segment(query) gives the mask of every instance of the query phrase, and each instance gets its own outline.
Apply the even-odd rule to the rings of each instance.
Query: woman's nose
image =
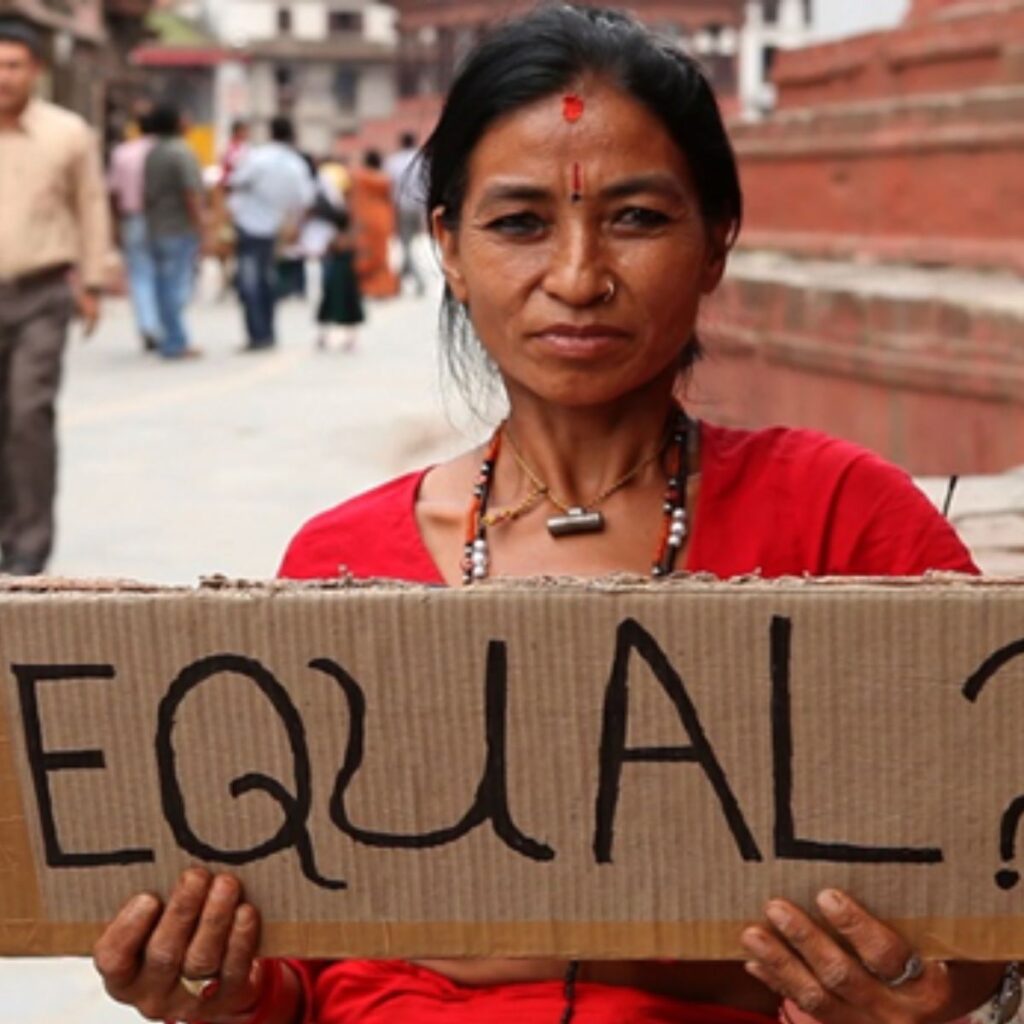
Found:
[[[606,298],[608,287],[608,273],[603,264],[599,234],[596,227],[578,222],[560,229],[556,234],[549,265],[544,278],[544,287],[548,294],[568,305],[583,307],[598,304]]]

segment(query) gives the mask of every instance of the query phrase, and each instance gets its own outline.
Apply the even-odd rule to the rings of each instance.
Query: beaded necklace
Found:
[[[651,571],[652,578],[664,577],[673,571],[680,551],[688,534],[688,520],[686,504],[689,459],[688,446],[692,426],[682,409],[677,409],[673,415],[669,434],[668,477],[663,509],[664,521]],[[487,533],[488,527],[515,517],[511,514],[487,514],[496,464],[501,450],[506,427],[502,423],[491,438],[473,490],[473,499],[469,511],[463,558],[461,564],[463,583],[467,585],[487,579],[490,568],[490,557]],[[517,505],[517,514],[521,514],[545,494],[534,481],[534,490],[528,498],[526,508]]]

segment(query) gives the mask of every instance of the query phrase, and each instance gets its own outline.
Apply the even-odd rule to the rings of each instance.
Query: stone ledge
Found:
[[[728,424],[753,427],[778,422],[809,426],[856,440],[917,472],[989,472],[1024,463],[1024,294],[1016,275],[887,266],[867,266],[847,261],[797,260],[774,253],[735,253],[727,279],[702,317],[701,333],[710,357],[696,368],[693,385],[698,413]]]
[[[1024,114],[1024,85],[1003,85],[960,91],[948,91],[833,103],[825,106],[785,109],[774,113],[770,119],[755,124],[736,122],[729,127],[738,149],[749,139],[763,141],[776,136],[790,137],[795,132],[864,133],[906,122],[913,125],[925,120],[929,123],[1006,122],[1015,126]]]
[[[1024,282],[1015,275],[905,266],[881,266],[852,261],[795,259],[773,252],[742,252],[733,254],[730,260],[727,280],[768,282],[817,291],[847,292],[867,297],[882,297],[899,301],[941,301],[980,311],[1004,314],[1019,318],[1024,329]]]
[[[786,231],[746,227],[740,237],[738,253],[754,255],[758,250],[770,251],[782,256],[800,257],[805,260],[848,261],[859,267],[877,267],[887,264],[902,264],[910,268],[964,268],[967,273],[993,271],[1000,275],[1017,275],[1024,278],[1024,240],[1006,241],[936,236],[896,235],[888,236],[816,231]]]

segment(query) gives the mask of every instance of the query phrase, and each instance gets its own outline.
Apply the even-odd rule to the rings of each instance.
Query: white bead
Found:
[[[686,510],[682,508],[677,508],[673,510],[672,517],[675,522],[685,522],[686,518]]]
[[[474,567],[480,566],[485,567],[487,566],[489,560],[486,554],[477,552],[473,554],[471,561]]]
[[[475,580],[482,580],[487,578],[487,570],[486,566],[482,566],[476,565],[473,569],[472,575]]]
[[[683,537],[673,535],[668,538],[668,546],[673,548],[677,548],[681,546],[683,541]]]
[[[473,543],[473,549],[476,553],[481,551],[486,552],[488,546],[486,539],[478,538]]]
[[[685,526],[678,526],[674,525],[670,530],[670,537],[682,539],[686,536],[686,530]]]

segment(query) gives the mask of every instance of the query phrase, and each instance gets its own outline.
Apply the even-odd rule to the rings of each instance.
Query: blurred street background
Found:
[[[486,433],[440,386],[435,340],[440,280],[422,232],[411,243],[423,281],[398,281],[397,220],[383,231],[391,265],[363,278],[367,319],[356,336],[316,345],[317,260],[308,259],[308,295],[281,301],[274,349],[242,354],[247,338],[237,294],[224,286],[224,183],[244,148],[266,142],[273,118],[289,118],[297,147],[314,165],[344,168],[346,181],[374,150],[385,163],[405,136],[424,141],[460,59],[492,20],[529,4],[461,0],[88,0],[0,0],[0,17],[17,14],[43,34],[48,56],[42,94],[88,121],[107,167],[118,144],[140,138],[147,111],[173,103],[206,188],[206,253],[186,319],[197,359],[147,352],[126,293],[127,261],[112,248],[100,327],[89,341],[72,329],[59,404],[60,479],[52,573],[187,583],[214,572],[251,579],[272,576],[288,539],[305,518],[381,480],[455,452]],[[701,57],[718,89],[740,159],[748,209],[741,243],[702,332],[711,355],[693,382],[694,413],[718,422],[753,427],[775,422],[814,427],[858,441],[905,467],[940,508],[952,494],[950,516],[986,573],[1024,575],[1024,0],[635,0],[627,6]],[[138,1019],[105,1001],[86,961],[0,960],[0,1024],[105,1024]]]

